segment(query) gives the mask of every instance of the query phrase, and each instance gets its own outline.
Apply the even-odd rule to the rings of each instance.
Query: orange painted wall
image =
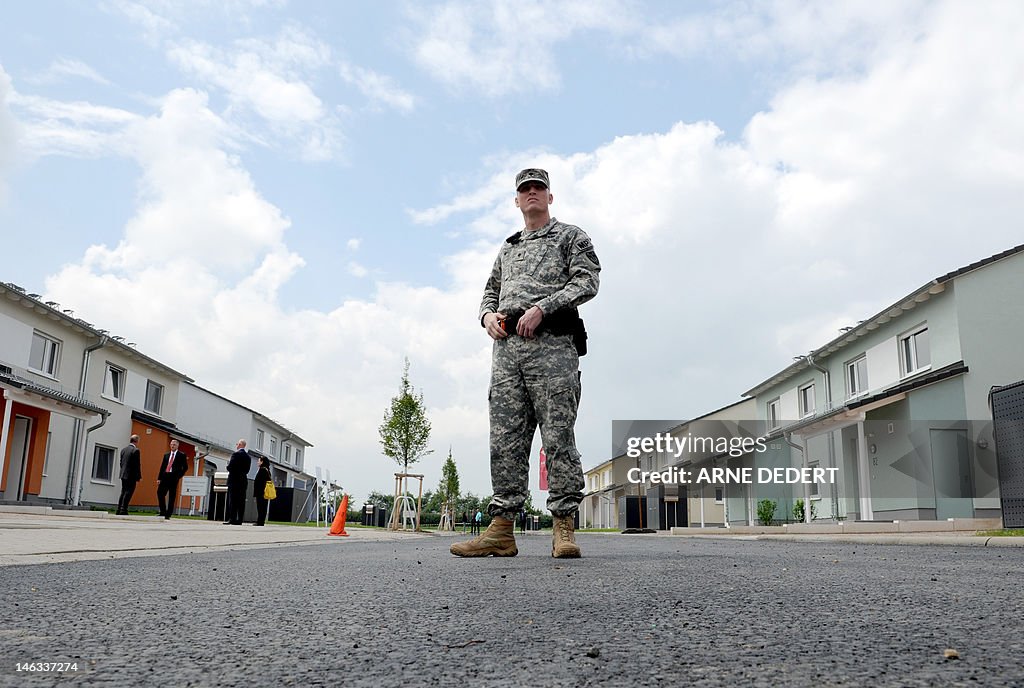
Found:
[[[38,496],[41,490],[42,474],[46,453],[46,445],[50,419],[50,412],[42,409],[22,406],[16,413],[33,418],[28,456],[27,477],[25,493],[31,495]]]
[[[158,482],[157,478],[163,457],[169,450],[171,436],[164,430],[133,420],[132,425],[132,434],[137,434],[140,438],[138,446],[140,450],[142,479],[136,488],[131,501],[131,506],[148,507],[157,507],[157,492]],[[184,452],[189,458],[189,469],[186,475],[191,475],[194,468],[195,447],[179,439],[179,450]],[[187,505],[187,501],[180,497],[181,486],[179,482],[178,506]],[[117,474],[119,474],[119,455],[116,460]],[[129,442],[127,437],[124,444]]]
[[[49,428],[50,412],[14,402],[8,428],[8,434],[9,440],[4,459],[4,468],[3,475],[0,479],[0,491],[6,491],[8,475],[11,463],[10,459],[12,448],[10,440],[13,434],[15,420],[16,416],[24,416],[32,419],[32,427],[28,450],[25,494],[38,495],[41,489],[42,473],[45,457],[47,433]],[[0,399],[4,398],[2,392],[0,392]]]

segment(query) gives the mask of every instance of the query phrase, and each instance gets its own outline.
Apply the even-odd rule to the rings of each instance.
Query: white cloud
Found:
[[[138,119],[138,115],[121,109],[96,105],[86,102],[67,102],[12,92],[9,99],[23,119],[24,148],[29,156],[56,154],[86,157],[94,157],[124,151],[122,137],[125,127]]]
[[[553,52],[555,46],[566,41],[576,32],[595,29],[623,32],[634,23],[627,7],[613,1],[575,0],[551,4],[530,2],[511,4],[495,0],[491,2],[452,1],[440,5],[418,6],[410,10],[410,17],[419,25],[420,33],[414,37],[414,57],[418,64],[436,79],[455,89],[467,88],[491,97],[557,89],[561,82]]]
[[[145,3],[126,0],[107,0],[101,7],[125,17],[142,30],[144,39],[155,46],[167,35],[177,30],[177,25],[165,16],[169,7],[165,6],[159,7],[159,12],[152,9]],[[157,6],[163,3],[152,3]]]
[[[351,251],[357,251],[360,247],[361,243],[361,239],[357,238],[352,238],[346,241],[346,245],[347,249]]]
[[[253,115],[269,127],[272,133],[286,142],[298,142],[304,158],[310,160],[326,160],[338,156],[343,137],[337,117],[316,94],[307,79],[309,74],[330,64],[330,48],[297,27],[287,27],[273,43],[254,40],[240,41],[227,50],[195,41],[179,41],[168,48],[168,58],[184,71],[197,77],[204,85],[226,92],[230,105],[224,117],[244,121]]]
[[[79,60],[61,57],[54,60],[47,69],[36,75],[29,77],[24,81],[34,84],[47,84],[64,80],[69,77],[84,79],[102,85],[110,85],[110,81],[105,78],[88,65]]]
[[[375,104],[382,104],[405,113],[413,112],[417,103],[414,96],[400,88],[390,76],[380,74],[372,70],[342,62],[339,66],[339,73],[343,80],[356,86],[362,94]]]
[[[366,277],[370,272],[363,266],[355,261],[352,261],[348,263],[347,269],[349,274],[355,277],[360,278]]]
[[[686,60],[696,57],[787,65],[783,73],[858,73],[893,41],[912,38],[929,3],[924,0],[902,0],[867,4],[853,0],[843,0],[826,4],[794,0],[745,0],[715,4],[710,11],[678,4],[675,18],[652,20],[649,4],[633,2],[603,2],[567,1],[507,3],[452,0],[441,5],[417,6],[408,13],[417,29],[412,38],[415,61],[435,79],[455,89],[467,89],[492,97],[557,90],[562,85],[557,56],[559,47],[586,33],[602,34],[612,58],[642,60],[662,54]]]

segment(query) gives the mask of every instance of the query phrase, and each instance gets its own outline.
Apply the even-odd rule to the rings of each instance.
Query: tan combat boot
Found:
[[[577,558],[581,557],[581,551],[574,538],[574,521],[573,516],[555,516],[553,519],[553,529],[552,556],[556,558]]]
[[[450,547],[450,551],[453,555],[465,557],[500,556],[516,556],[519,552],[513,534],[513,521],[500,517],[494,517],[485,531],[479,536],[471,540],[454,544]]]

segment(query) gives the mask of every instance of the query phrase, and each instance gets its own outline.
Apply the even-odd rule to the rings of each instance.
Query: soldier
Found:
[[[548,173],[541,169],[526,169],[517,174],[515,204],[522,211],[525,227],[503,243],[484,290],[479,321],[494,341],[489,395],[491,472],[493,497],[487,509],[493,520],[482,536],[451,546],[451,553],[458,556],[515,556],[518,552],[513,533],[514,519],[522,509],[528,493],[529,453],[538,423],[546,452],[549,481],[548,507],[554,518],[552,557],[580,557],[580,550],[574,539],[573,523],[584,485],[581,462],[575,444],[574,429],[580,393],[579,356],[584,354],[586,335],[576,307],[597,295],[600,265],[589,236],[578,227],[562,223],[550,215],[551,195]]]

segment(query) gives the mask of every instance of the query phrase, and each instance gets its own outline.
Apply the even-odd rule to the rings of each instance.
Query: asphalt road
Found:
[[[460,560],[448,555],[449,537],[431,537],[392,542],[353,542],[0,568],[0,685],[205,686],[431,686],[613,686],[724,685],[879,686],[1024,685],[1021,630],[1024,550],[939,546],[897,546],[692,539],[647,536],[581,535],[585,559],[551,560],[549,536],[520,537],[520,555],[513,559]],[[32,662],[78,662],[78,672],[18,672],[16,664]],[[946,649],[956,650],[960,659],[944,658]]]

